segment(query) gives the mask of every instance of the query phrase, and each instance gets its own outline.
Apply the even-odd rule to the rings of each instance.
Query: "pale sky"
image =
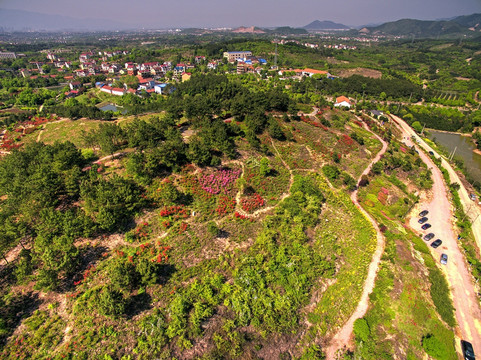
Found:
[[[14,9],[81,18],[106,19],[118,21],[137,27],[214,27],[223,26],[227,27],[248,26],[303,26],[315,20],[329,20],[353,26],[384,22],[407,18],[431,20],[475,13],[481,13],[481,0],[166,0],[0,0],[0,8]]]

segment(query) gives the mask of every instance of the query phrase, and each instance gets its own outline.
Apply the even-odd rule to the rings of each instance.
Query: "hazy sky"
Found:
[[[481,12],[481,0],[167,0],[4,0],[0,0],[0,8],[16,9],[81,18],[100,18],[120,21],[133,26],[158,27],[206,27],[217,26],[236,27],[241,25],[274,26],[288,25],[293,26],[303,26],[314,20],[329,20],[349,25],[362,25],[372,23],[379,23],[406,18],[429,20]]]

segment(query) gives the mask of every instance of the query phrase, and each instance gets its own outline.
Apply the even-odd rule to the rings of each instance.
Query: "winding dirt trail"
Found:
[[[376,232],[377,236],[377,245],[370,264],[360,300],[354,312],[340,330],[334,336],[325,352],[327,360],[336,359],[339,353],[344,351],[347,347],[352,349],[352,339],[353,327],[355,320],[364,316],[369,306],[369,295],[373,290],[381,257],[384,251],[385,244],[385,240],[375,220],[362,208],[357,199],[358,189],[351,194],[351,199],[362,214],[370,221]],[[363,175],[368,174],[375,163],[380,160],[381,156],[387,151],[388,144],[376,134],[375,134],[363,123],[365,128],[379,140],[382,144],[382,148],[361,175],[359,181]]]
[[[436,249],[429,247],[435,261],[440,258],[441,253],[448,254],[448,263],[444,266],[440,265],[450,286],[455,310],[455,314],[458,325],[455,331],[457,336],[472,343],[475,354],[481,355],[481,310],[474,283],[463,254],[458,245],[453,227],[455,219],[452,210],[452,206],[449,200],[447,187],[444,181],[442,173],[429,156],[420,150],[419,154],[421,158],[432,170],[433,181],[434,181],[431,200],[420,204],[421,208],[429,211],[428,217],[432,228],[425,232],[432,232],[443,241],[442,246]],[[428,151],[433,151],[423,140],[417,137],[412,129],[400,118],[394,117],[397,124],[403,132],[404,137],[408,137],[404,141],[408,146],[412,146],[411,136],[415,137],[421,147]],[[450,175],[450,181],[459,183],[467,198],[467,192],[454,171],[448,163],[443,160],[443,167],[447,168]],[[410,220],[410,226],[418,232],[422,232],[415,216]],[[468,203],[463,202],[463,207],[473,206],[473,202],[468,198]],[[473,231],[478,242],[477,232],[473,223]],[[459,352],[459,341],[455,341]],[[440,156],[435,153],[436,158]]]

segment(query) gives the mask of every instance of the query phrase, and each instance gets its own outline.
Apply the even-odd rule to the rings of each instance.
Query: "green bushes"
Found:
[[[439,340],[438,338],[431,334],[429,334],[423,338],[422,342],[422,346],[426,353],[434,358],[439,360],[450,359],[449,352],[447,347],[445,343]]]
[[[454,308],[451,300],[449,296],[450,290],[447,282],[441,271],[435,268],[429,269],[429,279],[431,283],[430,294],[438,312],[446,323],[452,327],[456,324],[454,316]]]
[[[370,330],[369,326],[367,322],[364,318],[358,318],[354,323],[353,331],[357,342],[361,341],[365,342],[369,339],[370,335]]]
[[[339,169],[335,166],[331,165],[327,165],[323,166],[322,170],[326,177],[331,181],[337,180],[340,174],[340,173]]]
[[[77,299],[74,309],[77,314],[81,311],[94,312],[104,316],[118,317],[125,313],[127,302],[122,292],[110,285],[105,286],[97,286],[87,291]]]
[[[115,175],[109,179],[105,179],[101,177],[96,177],[81,184],[81,198],[85,201],[84,206],[86,213],[94,219],[101,229],[109,231],[113,231],[125,225],[131,216],[145,204],[141,190],[134,182]]]
[[[98,313],[107,316],[118,316],[124,314],[126,306],[126,302],[121,291],[110,287],[103,287],[100,291],[96,293],[96,297],[93,302],[97,304],[97,309]]]

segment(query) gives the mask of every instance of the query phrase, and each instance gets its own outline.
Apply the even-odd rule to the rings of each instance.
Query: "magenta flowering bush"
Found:
[[[230,187],[239,177],[241,173],[241,169],[235,169],[233,170],[220,170],[215,173],[207,175],[202,175],[199,179],[199,184],[203,190],[210,194],[218,194],[224,191],[224,192],[228,191]]]

